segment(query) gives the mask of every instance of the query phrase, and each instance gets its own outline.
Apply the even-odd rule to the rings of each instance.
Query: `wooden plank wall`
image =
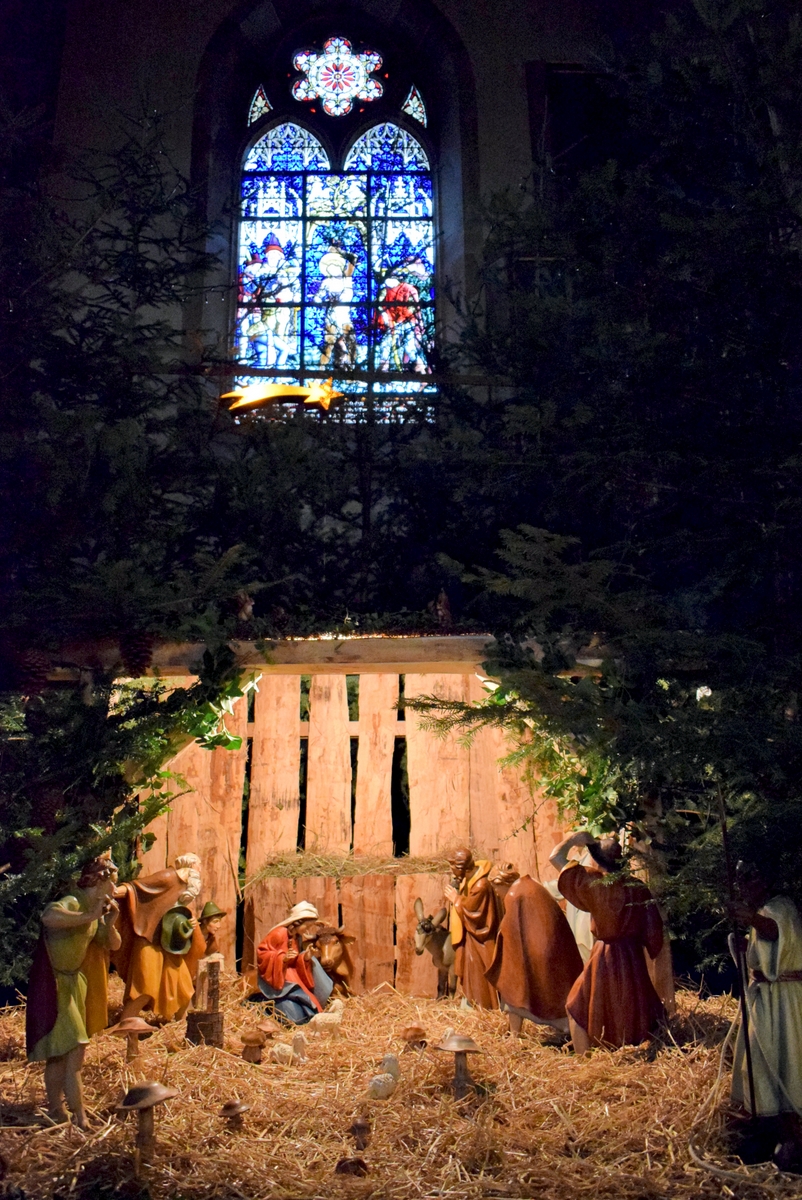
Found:
[[[306,797],[306,849],[319,852],[348,854],[351,844],[351,783],[350,728],[345,675],[314,675],[311,682]]]
[[[361,675],[359,683],[359,736],[353,840],[353,853],[390,857],[393,853],[391,802],[391,774],[398,715],[399,675]]]
[[[261,678],[255,700],[250,788],[246,876],[253,876],[263,865],[268,854],[292,852],[296,849],[299,817],[300,740],[298,735],[300,714],[300,676],[282,675],[266,675]]]
[[[410,855],[414,857],[440,854],[470,843],[469,753],[459,742],[456,733],[452,732],[442,738],[421,727],[421,720],[411,709],[406,710],[407,763],[409,784],[411,829],[410,838]],[[467,700],[467,675],[407,675],[405,680],[405,696],[411,699],[424,695],[435,695],[442,699]]]
[[[395,898],[395,878],[390,875],[375,874],[343,878],[340,882],[340,900],[343,928],[357,940],[349,949],[355,966],[350,989],[356,994],[367,992],[385,982],[393,986],[395,973],[394,932]]]
[[[238,864],[242,830],[242,800],[247,750],[247,702],[243,699],[234,706],[234,715],[227,718],[228,730],[244,740],[238,752],[218,748],[210,752],[194,741],[184,747],[169,764],[169,769],[185,780],[187,791],[178,784],[173,785],[176,797],[169,811],[150,824],[148,832],[155,833],[156,839],[151,849],[141,855],[142,874],[146,875],[172,864],[177,856],[193,852],[200,857],[202,886],[198,902],[198,913],[206,901],[212,899],[229,914],[219,927],[218,940],[228,968],[235,966],[236,911],[239,894]]]

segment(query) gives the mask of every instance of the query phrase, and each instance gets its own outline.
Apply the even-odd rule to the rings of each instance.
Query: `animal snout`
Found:
[[[424,949],[425,948],[416,946],[415,951],[416,955],[420,956],[424,953]]]

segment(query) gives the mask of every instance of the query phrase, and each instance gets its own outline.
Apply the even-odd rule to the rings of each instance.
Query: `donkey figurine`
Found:
[[[422,901],[419,896],[414,903],[414,909],[418,922],[414,935],[416,955],[421,955],[428,949],[438,973],[437,1000],[456,994],[455,952],[446,922],[447,910],[443,907],[433,916],[426,916]]]

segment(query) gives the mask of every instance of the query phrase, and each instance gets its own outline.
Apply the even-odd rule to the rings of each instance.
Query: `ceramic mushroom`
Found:
[[[155,1081],[145,1081],[134,1085],[129,1089],[121,1103],[117,1107],[117,1112],[124,1116],[133,1111],[137,1112],[138,1122],[135,1159],[137,1175],[141,1163],[150,1161],[155,1145],[155,1107],[167,1100],[178,1096],[178,1091]]]
[[[406,1027],[402,1029],[400,1035],[406,1044],[403,1050],[424,1050],[427,1044],[426,1031],[422,1026],[415,1024]]]
[[[267,1040],[268,1035],[262,1029],[256,1029],[252,1030],[247,1030],[240,1035],[240,1039],[243,1044],[242,1058],[246,1061],[257,1064],[261,1063],[262,1059],[262,1050]]]
[[[226,1120],[228,1126],[231,1131],[240,1130],[243,1126],[243,1122],[242,1117],[245,1112],[250,1111],[250,1105],[241,1101],[237,1098],[226,1102],[218,1112],[218,1116]]]
[[[153,1028],[139,1016],[124,1018],[106,1031],[110,1036],[123,1037],[127,1039],[126,1061],[130,1061],[140,1055],[140,1041],[151,1036],[155,1033]]]
[[[453,1053],[455,1057],[455,1074],[452,1084],[455,1099],[462,1100],[476,1086],[468,1070],[467,1057],[468,1053],[483,1053],[471,1037],[451,1033],[442,1043],[434,1048],[439,1051]]]
[[[350,1134],[355,1138],[355,1150],[360,1151],[367,1149],[371,1135],[371,1126],[369,1121],[365,1115],[358,1115],[355,1119],[349,1130]]]

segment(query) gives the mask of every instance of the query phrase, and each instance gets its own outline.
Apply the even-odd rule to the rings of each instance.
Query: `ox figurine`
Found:
[[[421,955],[428,949],[438,973],[437,1000],[443,999],[456,993],[455,953],[448,927],[446,923],[447,910],[443,907],[433,916],[426,916],[421,898],[416,898],[414,905],[414,909],[418,922],[414,935],[416,955]]]
[[[314,939],[314,953],[318,958],[323,969],[333,982],[332,997],[347,997],[351,995],[350,984],[354,969],[348,948],[356,940],[354,936],[346,934],[343,927],[339,928],[323,924],[318,929]]]

